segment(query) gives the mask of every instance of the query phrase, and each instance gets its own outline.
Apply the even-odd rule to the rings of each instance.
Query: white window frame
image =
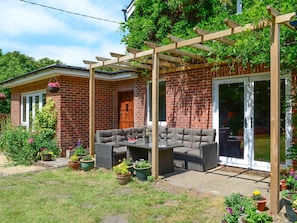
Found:
[[[150,97],[149,84],[152,84],[152,81],[148,81],[147,84],[147,125],[152,125],[152,121],[150,120],[150,116],[151,108],[149,106]],[[160,126],[165,126],[167,125],[166,120],[167,120],[166,113],[166,107],[165,110],[165,121],[158,121],[158,122]],[[159,82],[165,82],[165,85],[166,86],[166,81],[165,79],[160,79]],[[165,104],[167,104],[167,99],[165,99]],[[165,86],[165,92],[166,91],[166,87]],[[165,93],[166,96],[166,92]]]
[[[42,90],[44,91],[37,91],[25,93],[21,94],[21,125],[24,126],[28,129],[31,127],[30,124],[30,98],[32,98],[32,118],[36,117],[35,116],[35,109],[33,109],[37,103],[38,103],[38,108],[40,109],[46,104],[43,104],[43,96],[46,97],[46,91]],[[36,97],[39,97],[39,101],[37,102],[36,101]],[[26,104],[25,108],[25,112],[24,109],[24,104]],[[24,97],[26,97],[26,101],[24,101]],[[24,117],[24,111],[26,115],[25,116],[25,120]]]

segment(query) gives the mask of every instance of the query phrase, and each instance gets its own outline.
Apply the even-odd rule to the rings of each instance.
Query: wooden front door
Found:
[[[133,92],[126,92],[124,93],[119,93],[119,128],[125,128],[134,127],[134,103]]]

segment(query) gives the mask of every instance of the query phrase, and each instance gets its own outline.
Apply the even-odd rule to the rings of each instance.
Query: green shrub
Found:
[[[55,137],[55,127],[57,119],[57,113],[54,108],[55,104],[52,100],[47,100],[47,104],[40,110],[36,114],[34,121],[34,132],[27,131],[25,127],[18,127],[12,126],[10,120],[6,120],[1,123],[2,128],[0,138],[0,151],[4,152],[10,159],[14,161],[16,165],[30,165],[39,159],[40,159],[40,149],[45,148],[53,152],[55,156],[59,156],[61,151],[58,147],[57,141]]]

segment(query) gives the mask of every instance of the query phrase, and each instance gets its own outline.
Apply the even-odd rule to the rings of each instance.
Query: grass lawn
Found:
[[[76,222],[107,222],[106,219],[114,217],[120,218],[127,222],[199,222],[208,223],[220,222],[225,212],[223,202],[223,198],[180,189],[169,185],[164,182],[158,182],[154,183],[146,182],[141,182],[133,178],[132,182],[126,185],[119,185],[116,180],[113,172],[100,169],[94,169],[88,172],[70,170],[69,168],[60,168],[62,169],[49,170],[33,173],[5,176],[0,176],[0,222],[26,223],[43,222],[63,223]]]

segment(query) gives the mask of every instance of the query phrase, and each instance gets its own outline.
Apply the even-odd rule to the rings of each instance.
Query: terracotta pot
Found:
[[[130,180],[130,173],[128,174],[116,174],[116,177],[120,185],[124,185],[128,183]]]
[[[266,199],[264,200],[257,200],[257,210],[262,211],[264,211],[266,207]]]
[[[280,180],[280,190],[282,191],[287,189],[287,185],[286,180],[282,179],[284,180]]]
[[[68,164],[68,166],[74,170],[78,170],[80,165],[80,162],[75,162],[69,161]]]

